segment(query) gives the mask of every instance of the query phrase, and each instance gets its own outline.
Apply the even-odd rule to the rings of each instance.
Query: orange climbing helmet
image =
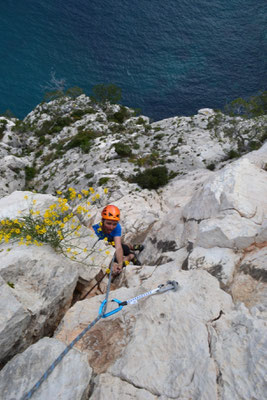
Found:
[[[103,219],[111,220],[115,221],[119,221],[120,219],[120,211],[117,206],[111,205],[107,205],[102,211],[101,215]]]

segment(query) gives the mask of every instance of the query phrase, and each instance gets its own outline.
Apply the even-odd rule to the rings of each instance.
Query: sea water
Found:
[[[192,115],[202,107],[223,108],[225,104],[240,96],[245,97],[257,94],[259,90],[266,89],[266,26],[267,4],[265,0],[165,0],[39,0],[0,0],[0,113],[9,108],[17,117],[22,118],[43,100],[45,92],[58,88],[81,87],[89,96],[93,86],[101,83],[118,85],[122,90],[122,103],[129,106],[140,108],[144,114],[156,120],[178,115]]]

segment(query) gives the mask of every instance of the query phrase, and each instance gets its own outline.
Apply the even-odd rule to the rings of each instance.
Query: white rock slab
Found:
[[[34,193],[27,191],[14,191],[14,192],[0,199],[0,219],[9,218],[11,219],[19,217],[25,213],[27,214],[31,208],[33,208],[42,212],[46,210],[49,206],[57,201],[57,198],[51,195]],[[35,200],[37,204],[33,205],[33,200]]]
[[[267,190],[267,173],[253,164],[244,155],[244,157],[220,170],[207,180],[203,187],[184,208],[183,214],[186,219],[190,219],[201,220],[209,218],[216,217],[226,211],[232,210],[237,212],[244,218],[250,219],[257,223],[262,223],[264,214],[266,215],[267,211],[267,204],[266,200]]]
[[[168,280],[177,280],[182,288],[177,292],[171,292],[157,295],[140,300],[138,304],[126,307],[118,313],[98,323],[77,346],[83,351],[87,352],[91,365],[97,373],[107,372],[131,385],[163,398],[193,398],[200,394],[205,398],[216,398],[216,366],[209,354],[208,335],[206,324],[219,315],[221,310],[226,312],[232,308],[231,297],[219,289],[218,281],[205,271],[178,271],[174,265],[167,264],[156,268],[154,273],[150,270],[146,278],[141,285],[129,289],[121,288],[112,293],[112,297],[122,300],[128,299],[154,288]],[[99,296],[75,304],[64,317],[56,333],[56,337],[69,343],[96,315],[103,296]],[[116,306],[109,304],[108,310]]]
[[[96,386],[92,395],[90,398],[92,400],[107,400],[105,399],[114,400],[120,399],[127,400],[155,400],[159,397],[152,394],[146,390],[135,387],[127,382],[123,381],[116,377],[111,376],[111,375],[107,373],[105,374],[101,374],[96,382]]]
[[[249,308],[255,306],[266,313],[267,313],[267,246],[260,249],[256,248],[244,256],[235,276],[231,289],[232,296],[235,302],[241,301]]]
[[[15,352],[23,347],[23,343],[25,334],[31,319],[30,313],[26,309],[16,298],[14,295],[14,289],[11,289],[5,281],[0,277],[0,364],[5,362],[8,357],[12,356]]]
[[[4,352],[12,355],[15,347],[18,350],[24,349],[35,340],[51,332],[58,324],[65,312],[70,306],[78,277],[78,271],[74,263],[68,260],[61,255],[56,253],[48,246],[39,247],[33,246],[11,246],[5,245],[0,255],[0,276],[7,282],[13,283],[14,287],[12,294],[17,301],[15,304],[18,309],[16,313],[20,314],[21,322],[19,329],[21,336],[18,341],[14,341],[14,338],[10,337],[10,342]],[[27,323],[27,329],[23,326]],[[1,333],[5,336],[5,330]],[[9,346],[10,351],[6,350]]]
[[[198,227],[197,238],[196,236],[195,244],[200,247],[209,248],[215,247],[243,249],[247,248],[254,242],[256,237],[259,237],[260,225],[256,224],[250,219],[243,218],[236,212],[231,215],[227,215],[223,218],[213,218],[201,221]]]
[[[210,329],[211,341],[211,355],[215,359],[219,373],[219,398],[226,400],[254,399],[259,400],[266,397],[267,342],[266,331],[266,322],[256,316],[253,317],[244,306],[240,306],[240,308],[228,314],[223,316],[212,324],[213,328]]]
[[[2,400],[12,400],[19,399],[29,391],[41,377],[47,369],[65,348],[65,344],[55,339],[47,338],[43,338],[37,343],[31,346],[25,351],[15,357],[4,367],[0,373],[0,391]],[[88,364],[86,356],[73,348],[56,367],[46,380],[41,385],[31,398],[34,400],[61,399],[68,400],[83,400],[88,397],[90,379],[92,371]]]
[[[196,247],[190,254],[188,260],[188,269],[205,269],[214,276],[225,285],[229,283],[232,280],[235,267],[238,262],[241,258],[241,254],[235,253],[232,249],[224,248],[214,247],[210,249],[205,249],[200,247]]]

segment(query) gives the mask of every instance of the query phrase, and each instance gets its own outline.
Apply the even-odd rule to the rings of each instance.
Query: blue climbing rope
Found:
[[[106,316],[105,315],[110,290],[112,271],[113,264],[115,257],[115,253],[114,255],[111,264],[110,268],[108,284],[105,299],[102,303],[100,307],[98,316],[73,340],[55,360],[45,372],[42,376],[31,389],[31,390],[24,395],[20,400],[27,400],[31,398],[33,394],[37,391],[43,382],[45,381],[55,368],[61,361],[64,357],[82,337],[102,318]]]

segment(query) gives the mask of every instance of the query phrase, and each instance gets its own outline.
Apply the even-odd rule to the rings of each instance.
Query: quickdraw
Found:
[[[156,289],[151,290],[147,292],[125,301],[121,301],[117,299],[112,299],[112,302],[118,303],[118,307],[111,311],[107,313],[102,314],[103,312],[103,308],[106,304],[106,300],[103,301],[99,309],[99,315],[103,314],[102,315],[102,319],[110,316],[120,311],[125,306],[129,304],[135,304],[141,299],[148,296],[169,291],[170,290],[177,291],[179,286],[178,282],[174,281],[167,281],[167,282],[164,286],[164,284],[159,285]]]

